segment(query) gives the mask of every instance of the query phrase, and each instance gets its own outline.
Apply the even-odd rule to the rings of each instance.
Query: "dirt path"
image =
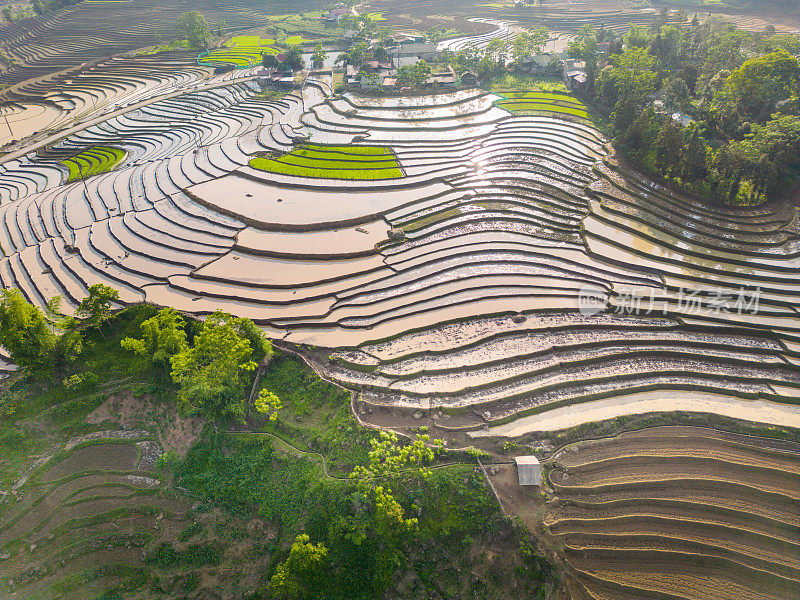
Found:
[[[350,481],[349,477],[335,477],[329,474],[327,463],[325,456],[319,453],[304,451],[292,445],[276,435],[266,432],[239,431],[231,430],[227,433],[245,433],[252,435],[265,436],[277,441],[279,446],[300,458],[307,456],[317,457],[321,459],[325,477],[331,480],[342,481]]]

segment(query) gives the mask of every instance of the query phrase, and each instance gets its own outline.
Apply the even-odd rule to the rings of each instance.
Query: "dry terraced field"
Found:
[[[800,463],[797,445],[707,430],[671,427],[644,430],[610,439],[574,444],[559,451],[550,462],[548,481],[553,495],[543,522],[569,566],[569,586],[575,600],[662,598],[693,600],[776,599],[796,598],[800,592],[800,484]]]
[[[56,13],[0,25],[0,45],[12,63],[2,74],[4,83],[17,83],[120,53],[156,44],[159,34],[168,40],[173,39],[175,23],[180,15],[187,10],[185,4],[171,0],[134,0],[130,2],[85,2],[62,10]],[[263,4],[249,0],[239,0],[221,5],[215,2],[205,1],[192,3],[191,9],[201,11],[212,24],[224,18],[228,31],[271,25],[270,15],[295,13],[299,7],[287,1],[271,2],[267,10]],[[320,7],[312,3],[303,7],[307,10]]]
[[[155,461],[162,450],[152,434],[141,429],[97,432],[68,441],[62,450],[48,452],[43,462],[6,496],[0,497],[0,595],[12,598],[56,598],[80,600],[97,597],[125,597],[149,583],[150,593],[181,595],[203,585],[232,596],[257,587],[260,569],[269,565],[269,554],[254,548],[261,536],[250,538],[245,529],[252,533],[265,525],[258,519],[247,521],[213,512],[194,511],[191,500],[167,487],[155,472]],[[256,567],[246,572],[231,566],[243,552]]]

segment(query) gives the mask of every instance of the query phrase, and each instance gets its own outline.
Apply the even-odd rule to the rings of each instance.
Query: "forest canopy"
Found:
[[[800,123],[798,93],[800,82],[800,35],[778,34],[770,27],[759,33],[743,31],[723,19],[712,17],[702,23],[696,18],[685,24],[675,24],[663,14],[650,26],[634,26],[620,39],[609,31],[585,26],[568,49],[571,56],[585,60],[590,82],[582,93],[608,121],[618,149],[637,166],[706,199],[734,204],[755,204],[782,196],[796,183],[800,169]],[[610,55],[605,59],[600,52],[600,42],[610,42]]]

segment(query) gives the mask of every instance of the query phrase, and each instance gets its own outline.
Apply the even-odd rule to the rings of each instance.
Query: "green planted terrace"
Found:
[[[390,148],[383,146],[305,145],[279,158],[258,157],[251,159],[250,166],[256,169],[274,173],[303,177],[357,180],[391,179],[403,177],[403,173],[395,155]]]
[[[82,177],[85,178],[111,171],[123,161],[127,155],[126,151],[116,148],[96,146],[86,150],[75,156],[66,159],[61,162],[62,165],[68,168],[69,172],[68,182],[76,181]]]
[[[495,102],[497,106],[515,114],[557,113],[587,119],[589,115],[584,105],[576,99],[568,95],[554,92],[536,91],[527,91],[523,92],[502,92],[503,98]]]
[[[263,54],[277,54],[281,51],[274,47],[275,40],[254,35],[235,36],[227,41],[223,47],[202,55],[198,59],[199,64],[213,65],[223,63],[233,64],[238,67],[249,67],[260,62]]]

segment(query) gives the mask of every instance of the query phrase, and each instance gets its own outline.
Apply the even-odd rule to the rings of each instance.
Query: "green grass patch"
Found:
[[[388,20],[384,17],[382,12],[370,12],[363,15],[367,18],[372,21],[385,21]]]
[[[390,179],[403,177],[403,173],[393,152],[388,147],[360,146],[337,146],[305,145],[294,150],[290,153],[277,158],[258,157],[251,159],[250,166],[256,169],[273,173],[312,178],[327,178],[357,180]]]
[[[86,150],[75,156],[66,159],[61,162],[62,165],[68,168],[69,172],[68,182],[74,182],[82,177],[86,178],[113,170],[116,166],[126,158],[127,154],[123,149],[95,146]]]
[[[135,55],[140,56],[157,54],[163,52],[169,52],[177,50],[193,50],[188,40],[176,40],[171,42],[161,44],[147,48],[142,49],[136,52]]]
[[[243,47],[269,47],[275,45],[275,40],[270,38],[262,38],[257,35],[244,35],[240,36],[236,36],[227,41],[223,46],[236,48]]]
[[[310,41],[305,39],[300,35],[292,35],[285,38],[284,43],[287,45],[298,45]]]
[[[510,90],[515,91],[543,91],[569,93],[560,76],[541,76],[510,74],[506,74],[493,80],[490,85],[490,90],[501,94]]]

